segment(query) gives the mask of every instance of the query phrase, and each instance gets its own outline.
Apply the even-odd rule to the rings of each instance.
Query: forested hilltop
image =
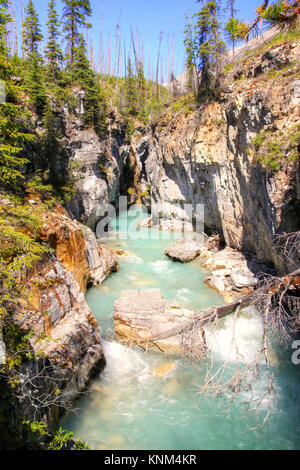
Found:
[[[241,156],[231,145],[233,128],[237,131],[236,146],[271,187],[280,179],[286,186],[287,210],[282,218],[282,232],[292,233],[298,243],[298,198],[300,129],[297,115],[299,103],[297,91],[300,5],[298,1],[263,2],[257,9],[254,21],[248,24],[238,18],[234,0],[226,2],[199,0],[199,13],[187,18],[185,34],[186,70],[182,77],[175,77],[170,65],[167,85],[161,82],[161,35],[158,42],[157,62],[147,74],[141,47],[132,32],[130,49],[121,55],[121,36],[116,32],[115,67],[104,65],[102,44],[97,65],[92,43],[86,38],[93,12],[89,0],[61,0],[64,15],[60,18],[55,0],[49,0],[47,25],[41,25],[34,1],[30,0],[24,6],[21,37],[15,15],[15,0],[0,0],[0,74],[2,97],[0,112],[0,344],[5,346],[5,361],[0,370],[0,448],[86,449],[88,444],[72,441],[70,433],[57,429],[59,417],[105,363],[97,322],[85,302],[83,294],[90,285],[99,285],[112,272],[119,268],[114,254],[98,245],[93,232],[98,221],[96,208],[107,202],[115,203],[119,195],[128,195],[130,204],[138,201],[150,205],[151,190],[159,201],[167,192],[159,185],[168,178],[164,174],[175,154],[183,161],[192,145],[200,122],[206,136],[200,136],[208,149],[226,135],[232,160]],[[262,261],[274,264],[280,275],[287,274],[284,263],[277,259],[267,243],[269,226],[278,222],[275,216],[257,242]],[[237,227],[232,222],[232,236],[225,233],[226,243],[254,251],[254,233],[240,241]],[[252,51],[251,40],[261,32],[259,28],[272,30],[271,38]],[[276,90],[274,110],[263,94],[261,78]],[[292,90],[293,107],[283,111],[291,115],[287,126],[282,108],[287,90]],[[223,231],[220,220],[208,220],[208,232]],[[278,208],[284,198],[276,193],[272,202]],[[216,156],[208,156],[210,166],[221,165]],[[163,161],[173,143],[177,142],[168,162]],[[192,201],[199,188],[192,180]],[[148,156],[154,153],[158,159],[149,162]],[[240,129],[244,126],[248,132],[247,140]],[[261,213],[269,217],[269,206]],[[240,46],[249,40],[241,54]],[[249,228],[254,220],[245,221]],[[32,389],[38,396],[32,400]],[[247,203],[255,197],[247,195]],[[164,178],[157,178],[158,169]],[[238,104],[245,98],[246,105]]]

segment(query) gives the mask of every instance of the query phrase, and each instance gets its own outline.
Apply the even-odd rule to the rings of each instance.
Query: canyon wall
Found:
[[[126,134],[125,122],[117,118],[115,114],[111,112],[108,122],[108,133],[105,138],[101,137],[92,129],[83,129],[81,124],[80,117],[76,120],[65,117],[65,123],[66,141],[65,148],[68,159],[68,164],[75,182],[75,194],[68,206],[69,211],[75,218],[88,226],[95,231],[97,223],[101,218],[101,210],[105,204],[114,203],[121,194],[128,195],[126,191],[134,186],[135,172],[135,161],[129,141]]]
[[[99,245],[94,234],[89,228],[70,218],[61,205],[57,206],[46,214],[40,236],[42,241],[49,244],[52,251],[29,270],[26,283],[30,291],[29,299],[20,299],[20,305],[12,315],[10,328],[6,328],[4,343],[1,336],[1,344],[8,352],[13,340],[20,341],[25,334],[27,339],[21,349],[18,343],[15,356],[19,362],[16,393],[13,392],[14,386],[10,389],[5,378],[0,387],[1,402],[6,405],[0,407],[0,430],[1,440],[8,445],[13,435],[13,446],[20,446],[24,420],[47,422],[49,429],[55,430],[62,412],[66,408],[84,391],[92,377],[103,369],[105,362],[98,323],[86,302],[84,294],[88,286],[101,284],[111,272],[117,271],[119,267],[116,255],[106,247]]]
[[[300,99],[299,62],[300,46],[299,42],[275,47],[262,54],[255,55],[236,64],[226,76],[221,101],[203,105],[195,112],[181,113],[171,118],[162,118],[155,128],[140,140],[136,148],[137,159],[145,182],[151,185],[152,210],[163,204],[159,225],[174,230],[184,214],[189,220],[189,215],[185,213],[184,204],[192,204],[194,209],[198,203],[205,205],[205,228],[207,232],[218,232],[223,235],[227,246],[256,254],[258,260],[264,263],[274,263],[280,273],[291,268],[282,261],[272,242],[272,236],[276,233],[292,232],[300,229],[300,197],[299,146],[292,158],[289,146],[282,144],[279,168],[275,170],[267,168],[255,160],[255,151],[253,147],[253,139],[265,131],[273,144],[281,139],[288,141],[299,131]]]

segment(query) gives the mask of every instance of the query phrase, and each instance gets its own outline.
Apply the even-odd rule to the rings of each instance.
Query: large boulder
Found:
[[[115,331],[119,340],[130,345],[135,344],[146,349],[158,351],[170,354],[181,354],[183,350],[182,337],[179,331],[195,317],[195,312],[175,306],[168,305],[157,288],[152,290],[126,290],[122,292],[119,300],[114,303],[114,321]],[[204,332],[199,332],[200,337]]]
[[[203,267],[210,271],[211,275],[205,279],[206,284],[218,291],[226,301],[231,302],[237,297],[249,293],[257,285],[260,274],[272,274],[273,272],[271,268],[265,265],[260,264],[255,256],[241,253],[228,247],[216,253],[210,253],[209,257],[203,261]]]
[[[184,239],[174,243],[165,251],[165,255],[174,260],[174,261],[178,261],[182,263],[186,263],[192,261],[201,254],[201,249],[195,241],[191,240]]]

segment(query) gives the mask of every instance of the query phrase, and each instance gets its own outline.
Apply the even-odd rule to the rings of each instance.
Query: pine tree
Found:
[[[28,57],[27,62],[27,66],[25,76],[25,87],[35,111],[38,116],[43,116],[45,108],[47,101],[47,96],[45,88],[45,79],[42,64],[41,57],[38,53],[34,52]]]
[[[132,67],[131,60],[132,59],[128,58],[127,71],[127,73],[125,85],[125,115],[133,116],[137,116],[138,112],[137,105],[137,98],[136,81],[134,76]]]
[[[37,12],[36,11],[32,0],[29,0],[28,4],[25,10],[25,20],[23,26],[23,42],[25,50],[27,56],[34,53],[38,54],[38,48],[40,43],[43,38]]]
[[[197,32],[198,66],[201,73],[201,80],[199,94],[202,95],[213,95],[218,92],[220,72],[220,58],[225,49],[225,45],[221,38],[221,25],[219,18],[221,11],[221,3],[216,0],[207,0],[198,14],[196,15],[198,19],[197,24]],[[205,0],[198,0],[198,2],[202,2]]]
[[[228,0],[227,3],[227,9],[229,9],[230,15],[230,19],[226,24],[226,30],[232,44],[233,58],[234,60],[235,48],[236,39],[235,35],[236,27],[237,22],[235,20],[235,16],[237,12],[235,8],[235,0]]]
[[[81,86],[85,93],[84,100],[84,120],[87,124],[91,124],[95,129],[101,133],[105,133],[106,127],[106,122],[105,113],[106,109],[105,102],[93,71],[91,68],[90,63],[87,57],[87,51],[85,41],[82,34],[79,37],[79,43],[74,52],[73,65],[71,73],[71,81]]]
[[[192,22],[190,17],[187,14],[185,17],[187,21],[186,26],[184,31],[185,37],[184,42],[186,54],[186,63],[188,78],[187,82],[188,89],[192,91],[196,94],[195,81],[195,74],[196,76],[198,89],[199,87],[197,69],[197,51],[196,34],[196,30],[195,26]]]
[[[262,20],[266,23],[268,28],[272,28],[275,27],[282,30],[282,31],[287,30],[299,29],[300,21],[300,5],[299,0],[287,0],[283,1],[278,1],[268,6],[262,14]]]
[[[23,27],[23,33],[25,49],[27,54],[27,64],[25,74],[25,87],[36,112],[39,116],[43,114],[47,99],[44,83],[44,76],[42,66],[42,58],[38,50],[41,41],[43,37],[41,33],[41,28],[39,22],[38,16],[34,7],[32,0],[30,0],[25,11],[26,13],[25,21]]]
[[[143,63],[140,59],[138,62],[137,73],[137,79],[138,95],[139,113],[141,118],[144,119],[145,117],[146,97],[146,80],[145,80]]]
[[[15,84],[10,80],[13,73],[12,68],[8,60],[8,53],[5,42],[6,34],[6,26],[11,19],[8,13],[8,9],[9,1],[2,0],[0,4],[0,79],[5,86],[6,92],[6,99],[5,103],[0,104],[0,186],[7,188],[16,188],[23,177],[21,171],[22,167],[26,166],[27,160],[21,157],[20,153],[24,144],[28,141],[32,140],[32,136],[25,133],[22,124],[22,113],[20,107],[16,104],[18,97],[18,90]]]
[[[6,53],[7,53],[6,46],[6,35],[7,31],[6,27],[7,25],[11,20],[10,16],[8,13],[8,8],[9,0],[2,0],[0,3],[0,48],[1,58],[5,57]]]
[[[47,24],[48,28],[48,38],[47,45],[45,50],[45,54],[47,59],[47,68],[49,72],[49,81],[57,82],[61,76],[61,65],[63,58],[62,50],[59,44],[60,34],[59,29],[60,23],[57,12],[55,8],[55,0],[50,0],[48,6],[48,20]]]
[[[65,5],[63,10],[64,22],[64,28],[63,30],[66,34],[66,38],[68,46],[68,50],[69,68],[72,69],[74,64],[75,56],[78,47],[80,42],[80,28],[83,27],[87,28],[91,27],[87,20],[92,14],[92,10],[90,4],[90,0],[63,0]]]
[[[235,55],[235,47],[236,43],[244,39],[245,32],[247,29],[247,24],[237,18],[231,18],[225,25],[225,35],[228,41],[232,43],[233,59],[234,61]]]

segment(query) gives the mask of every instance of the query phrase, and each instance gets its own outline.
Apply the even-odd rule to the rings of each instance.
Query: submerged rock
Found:
[[[184,239],[174,243],[165,251],[165,255],[174,260],[179,262],[186,263],[192,261],[201,254],[201,249],[196,242],[192,240],[188,240]]]
[[[178,329],[185,326],[187,322],[195,317],[195,312],[183,308],[170,306],[166,302],[157,288],[151,290],[126,290],[122,292],[119,300],[114,303],[114,323],[117,336],[121,341],[130,344],[136,344],[144,348],[172,354],[178,354],[182,353],[181,343],[183,338],[178,333]]]
[[[174,362],[167,362],[169,363],[164,363],[157,367],[154,372],[157,377],[162,378],[164,377],[175,369],[176,365],[176,363]]]

